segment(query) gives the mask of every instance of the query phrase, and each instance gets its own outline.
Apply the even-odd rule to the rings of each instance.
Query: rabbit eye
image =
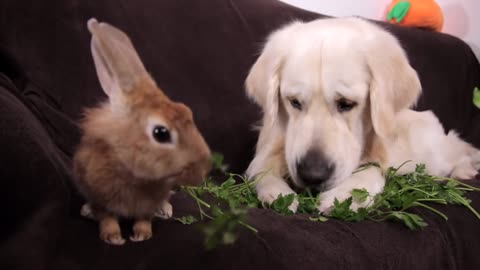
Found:
[[[153,136],[157,142],[162,143],[167,143],[171,142],[171,136],[169,130],[163,126],[155,126],[153,129]]]

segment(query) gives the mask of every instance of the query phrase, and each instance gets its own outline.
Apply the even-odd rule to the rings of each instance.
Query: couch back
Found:
[[[35,107],[35,115],[41,115],[42,125],[49,130],[55,143],[67,156],[71,156],[79,139],[79,132],[74,124],[80,117],[84,107],[92,106],[106,98],[97,79],[90,51],[90,34],[86,27],[86,21],[92,17],[108,22],[124,31],[130,36],[146,67],[163,90],[174,100],[183,102],[192,108],[197,125],[214,151],[222,152],[235,171],[241,171],[247,166],[248,160],[253,153],[256,135],[251,125],[259,119],[259,109],[247,99],[244,90],[244,81],[248,71],[258,55],[263,41],[268,32],[289,20],[299,17],[311,19],[319,15],[296,9],[278,2],[249,0],[234,1],[214,0],[205,1],[197,0],[182,1],[172,0],[154,1],[150,0],[128,1],[109,0],[105,1],[71,1],[53,0],[47,5],[40,1],[29,3],[14,1],[2,6],[2,23],[0,27],[0,49],[5,69],[12,69],[21,74],[22,84],[16,86],[28,101],[30,108]]]

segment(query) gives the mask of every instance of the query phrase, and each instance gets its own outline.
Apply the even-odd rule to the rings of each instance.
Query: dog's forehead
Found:
[[[308,38],[303,38],[310,33],[305,33],[301,38],[294,40],[294,45],[285,58],[281,72],[281,85],[282,95],[287,96],[301,95],[308,99],[315,92],[322,92],[327,98],[332,97],[338,94],[353,98],[362,98],[366,93],[367,85],[370,77],[364,54],[355,46],[361,46],[361,40],[355,44],[350,43],[351,38],[343,38],[334,40],[327,38],[323,35],[315,35]]]
[[[283,67],[281,71],[281,86],[287,90],[289,89],[292,91],[300,91],[305,88],[311,88],[315,87],[318,83],[319,73],[319,67],[318,62],[315,56],[309,58],[308,56],[311,51],[304,48],[300,51],[293,50],[291,54],[286,57],[284,63]]]

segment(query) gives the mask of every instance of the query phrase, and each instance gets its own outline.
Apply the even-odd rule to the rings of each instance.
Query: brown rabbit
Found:
[[[210,150],[194,123],[191,110],[187,106],[172,101],[161,91],[144,67],[128,36],[113,26],[90,18],[88,28],[92,35],[91,49],[99,81],[109,100],[98,107],[86,110],[85,118],[81,125],[84,133],[74,159],[75,185],[88,202],[82,209],[82,214],[89,215],[99,221],[100,238],[109,244],[122,245],[125,241],[122,237],[118,221],[119,217],[133,218],[135,221],[131,241],[143,241],[152,237],[151,220],[157,212],[162,216],[171,217],[172,207],[168,201],[170,192],[173,186],[187,184],[199,184],[210,170],[211,164]]]

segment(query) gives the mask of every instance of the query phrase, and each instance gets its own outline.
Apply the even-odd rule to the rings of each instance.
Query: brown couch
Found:
[[[242,230],[237,244],[207,251],[202,247],[203,236],[196,227],[183,225],[174,221],[154,221],[154,238],[143,243],[128,243],[121,247],[108,246],[99,240],[96,223],[78,216],[82,201],[71,185],[71,158],[80,134],[77,124],[83,107],[93,105],[105,98],[96,77],[89,47],[90,37],[85,24],[91,16],[109,22],[128,33],[152,75],[169,96],[191,106],[199,128],[214,151],[223,152],[232,171],[241,173],[252,159],[257,134],[250,128],[260,117],[260,111],[244,94],[244,81],[249,68],[255,60],[268,32],[294,19],[309,20],[325,16],[298,9],[274,0],[118,0],[96,1],[55,0],[47,1],[6,1],[0,2],[0,211],[1,215],[0,246],[0,269],[286,269],[480,269],[480,222],[465,208],[453,206],[438,206],[450,219],[445,221],[434,214],[418,210],[430,225],[425,230],[413,232],[399,224],[367,222],[352,223],[333,220],[323,223],[310,222],[303,214],[285,217],[268,210],[250,211],[249,222],[259,230],[258,236]],[[433,109],[447,130],[454,128],[469,142],[480,147],[480,111],[473,106],[471,100],[473,87],[480,84],[480,67],[470,48],[459,39],[445,34],[381,24],[399,38],[420,78],[424,89],[418,105],[418,110]],[[176,216],[195,211],[195,206],[184,194],[177,194],[173,201]],[[480,210],[480,194],[471,194],[473,206]]]

